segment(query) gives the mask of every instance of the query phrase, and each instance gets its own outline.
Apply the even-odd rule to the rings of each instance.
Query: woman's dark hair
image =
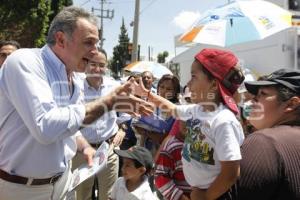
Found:
[[[159,81],[157,85],[157,89],[159,89],[160,85],[165,81],[169,80],[172,81],[172,84],[174,88],[174,93],[175,91],[174,97],[172,99],[168,99],[173,103],[177,103],[179,102],[178,95],[179,93],[180,95],[180,84],[179,80],[176,76],[168,74],[164,74],[166,75],[163,75],[161,79]]]
[[[289,100],[290,99],[295,96],[299,96],[299,94],[296,94],[298,93],[282,85],[278,85],[278,87],[276,84],[276,87],[274,87],[277,91],[278,98],[279,102],[285,102]],[[295,109],[297,115],[300,116],[300,106]]]

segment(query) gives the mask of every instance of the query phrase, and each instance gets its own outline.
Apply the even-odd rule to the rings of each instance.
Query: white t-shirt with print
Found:
[[[201,105],[194,104],[196,105],[187,105],[177,106],[176,110],[178,117],[182,120],[187,121],[187,132],[185,138],[184,146],[182,152],[182,159],[184,175],[188,183],[192,186],[204,189],[208,188],[220,172],[221,168],[220,161],[233,161],[241,159],[240,147],[244,139],[244,134],[240,123],[229,109],[223,105],[218,106],[214,112],[204,112]]]
[[[133,191],[131,192],[128,191],[126,185],[125,180],[123,177],[119,177],[115,183],[114,183],[112,191],[110,197],[110,199],[115,200],[157,200],[157,198],[153,193],[150,187],[147,176],[144,176],[144,179],[141,185]]]

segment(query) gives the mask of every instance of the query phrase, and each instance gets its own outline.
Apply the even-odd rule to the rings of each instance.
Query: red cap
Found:
[[[218,81],[218,86],[219,90],[224,102],[228,108],[236,114],[240,111],[239,110],[233,98],[233,95],[241,83],[240,79],[239,81],[234,81],[234,77],[232,73],[234,70],[238,62],[237,58],[232,52],[218,49],[204,49],[198,53],[194,58],[199,61]],[[235,77],[238,79],[239,77]]]

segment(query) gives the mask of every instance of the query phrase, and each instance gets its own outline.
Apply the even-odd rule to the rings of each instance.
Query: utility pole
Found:
[[[134,21],[133,25],[134,23],[133,38],[133,47],[131,61],[134,62],[138,60],[138,34],[139,24],[139,20],[140,0],[135,0],[135,10]]]
[[[101,8],[99,9],[92,7],[92,14],[93,12],[93,15],[95,10],[100,11],[100,15],[95,15],[100,18],[100,30],[99,34],[100,40],[100,48],[103,48],[103,44],[105,39],[104,39],[103,35],[104,37],[104,32],[103,19],[105,18],[112,19],[114,16],[114,10],[105,10],[104,11],[103,6],[105,2],[105,0],[99,0],[101,1],[100,6],[101,4]]]

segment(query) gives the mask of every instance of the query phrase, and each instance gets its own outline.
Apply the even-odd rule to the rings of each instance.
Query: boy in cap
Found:
[[[237,184],[238,199],[247,200],[277,200],[286,199],[293,200],[300,199],[300,119],[300,70],[280,69],[267,76],[264,76],[262,80],[245,83],[247,90],[254,95],[249,121],[257,130],[246,138],[241,148],[241,152],[243,157],[241,161],[241,174],[240,179]]]
[[[152,192],[149,184],[147,175],[151,173],[154,165],[152,156],[150,152],[146,148],[139,146],[134,146],[127,150],[114,150],[116,154],[120,156],[123,162],[122,169],[122,177],[118,178],[113,187],[111,195],[109,199],[112,200],[129,200],[133,199],[140,200],[155,200],[157,199]]]
[[[240,164],[239,163],[241,159],[240,146],[243,142],[244,138],[242,127],[235,115],[239,113],[238,108],[232,96],[244,79],[242,72],[238,67],[238,60],[234,54],[228,51],[216,49],[204,49],[195,56],[195,60],[191,67],[191,79],[190,84],[192,105],[184,105],[178,106],[146,90],[141,84],[135,86],[135,93],[148,96],[148,100],[152,102],[157,106],[187,122],[187,130],[182,155],[183,170],[186,180],[192,187],[191,199],[199,200],[204,199],[230,199],[228,191],[236,181],[239,175]]]

